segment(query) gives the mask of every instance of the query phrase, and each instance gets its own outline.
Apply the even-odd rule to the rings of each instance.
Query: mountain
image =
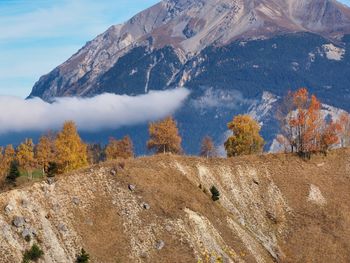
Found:
[[[186,80],[174,82],[174,77],[179,74],[185,64],[204,49],[210,47],[224,46],[238,39],[262,39],[277,34],[295,32],[308,32],[317,33],[327,37],[338,38],[339,34],[350,33],[350,9],[334,1],[328,0],[276,0],[272,1],[256,0],[235,1],[229,0],[166,0],[152,7],[137,15],[124,24],[111,27],[105,32],[89,43],[67,61],[49,74],[41,78],[34,87],[31,96],[39,96],[48,100],[53,97],[74,95],[83,96],[89,96],[104,92],[131,93],[129,86],[122,82],[127,82],[127,78],[142,78],[137,85],[143,84],[135,92],[145,92],[149,89],[165,88],[172,85],[186,85]],[[141,66],[148,67],[141,72],[136,69],[121,76],[120,69],[128,56],[127,62]],[[160,83],[149,83],[152,73],[163,67],[163,77]],[[107,87],[104,83],[110,78],[115,77],[114,84]],[[112,76],[114,70],[117,74]]]
[[[282,154],[278,155],[248,156],[231,159],[210,159],[165,155],[128,160],[122,165],[117,162],[104,163],[82,170],[56,177],[54,181],[32,183],[0,194],[0,233],[0,262],[6,263],[21,262],[25,250],[37,243],[45,253],[41,262],[54,263],[75,262],[76,256],[83,247],[91,257],[91,262],[109,263],[120,262],[184,263],[203,262],[251,263],[296,262],[345,263],[350,261],[349,237],[350,233],[350,192],[349,168],[350,150],[332,151],[327,157],[317,156],[306,162],[295,156]],[[209,189],[214,185],[220,191],[220,199],[216,202],[212,201]],[[221,256],[222,261],[214,260]]]
[[[265,91],[280,98],[287,90],[306,86],[326,104],[349,110],[350,88],[350,57],[347,48],[350,42],[350,8],[332,0],[166,0],[138,14],[123,24],[110,27],[107,31],[88,43],[67,61],[39,80],[35,85],[29,97],[40,97],[48,101],[60,96],[92,96],[106,92],[120,94],[136,95],[146,93],[152,90],[185,87],[191,89],[191,95],[186,104],[176,115],[187,133],[195,128],[203,128],[197,135],[202,136],[205,132],[217,138],[222,137],[226,129],[225,123],[231,119],[233,114],[247,112],[251,106],[262,98]],[[186,134],[189,152],[197,151],[199,139]],[[264,132],[270,142],[278,128],[270,125]]]

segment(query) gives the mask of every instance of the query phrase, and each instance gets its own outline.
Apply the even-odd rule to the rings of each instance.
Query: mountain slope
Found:
[[[60,176],[55,184],[39,183],[0,194],[0,206],[4,212],[0,214],[0,262],[20,262],[24,249],[37,241],[44,251],[44,262],[73,262],[76,254],[83,246],[92,257],[92,262],[196,262],[201,258],[205,263],[207,255],[222,257],[225,262],[350,262],[350,249],[348,241],[350,225],[349,167],[350,153],[348,149],[333,152],[327,157],[315,156],[309,163],[290,155],[276,155],[254,156],[230,159],[205,159],[170,156],[157,156],[127,161],[122,169],[118,162],[100,165],[68,175]],[[219,189],[221,196],[218,202],[212,202],[208,189],[213,185]],[[12,222],[17,217],[25,219],[23,224],[17,227]],[[32,238],[28,244],[23,237],[28,231]],[[133,192],[128,189],[128,184],[134,185]]]
[[[277,34],[291,32],[310,32],[320,34],[327,37],[336,37],[350,32],[350,9],[332,0],[268,0],[195,0],[165,0],[137,15],[124,24],[113,26],[85,46],[66,62],[38,81],[34,87],[30,96],[38,96],[47,100],[59,96],[89,96],[107,91],[98,86],[104,80],[99,78],[110,69],[130,51],[143,47],[148,52],[170,46],[170,55],[177,58],[173,65],[169,65],[171,73],[175,75],[186,61],[205,48],[212,45],[226,45],[237,39],[249,39],[264,38]],[[168,58],[165,54],[160,57],[154,55],[147,64],[151,67],[152,63],[158,63],[164,56],[166,61]],[[110,87],[115,93],[128,93],[127,89],[117,89]],[[162,82],[156,89],[168,87]],[[123,78],[126,78],[132,78],[132,74]],[[172,80],[168,77],[168,85]],[[131,63],[137,63],[135,58]],[[146,80],[142,83],[144,88]],[[115,85],[120,84],[116,80]]]

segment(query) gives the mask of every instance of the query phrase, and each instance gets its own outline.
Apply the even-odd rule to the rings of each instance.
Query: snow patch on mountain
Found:
[[[248,115],[249,115],[254,119],[259,122],[262,127],[264,124],[264,119],[273,113],[271,111],[276,103],[278,101],[279,97],[269,92],[263,92],[263,96],[262,94],[261,100],[254,102],[250,107],[248,111]]]
[[[326,44],[322,46],[324,52],[326,56],[329,60],[341,61],[343,58],[346,52],[346,50],[342,48],[334,46],[333,44]]]

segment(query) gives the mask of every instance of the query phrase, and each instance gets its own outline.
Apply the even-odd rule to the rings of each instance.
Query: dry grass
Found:
[[[95,262],[196,262],[200,259],[204,262],[211,258],[222,258],[224,262],[350,262],[350,149],[331,152],[328,156],[315,156],[307,162],[297,157],[283,154],[277,155],[250,156],[228,159],[207,159],[168,155],[164,155],[128,160],[123,163],[119,161],[106,163],[58,177],[58,182],[51,186],[44,183],[36,183],[0,194],[0,208],[10,203],[15,208],[9,213],[0,213],[0,262],[19,262],[22,252],[30,246],[21,236],[21,231],[10,225],[14,215],[20,215],[29,219],[27,224],[36,229],[38,233],[36,238],[45,252],[45,262],[73,262],[76,254],[83,246]],[[212,202],[208,189],[213,185],[217,186],[221,194],[220,202]],[[325,202],[310,202],[310,189],[316,197],[321,194]],[[155,248],[161,239],[166,244],[160,251]],[[129,191],[128,183],[137,187],[134,192]],[[149,210],[142,208],[144,201],[151,206]],[[62,232],[59,227],[63,223],[68,230]],[[23,206],[23,200],[27,200],[29,205]],[[80,200],[75,205],[73,198]],[[118,172],[114,176],[112,170]]]

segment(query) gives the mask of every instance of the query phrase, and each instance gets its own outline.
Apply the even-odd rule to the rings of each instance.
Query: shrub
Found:
[[[37,244],[34,244],[31,248],[30,250],[26,250],[23,256],[23,263],[30,263],[28,262],[33,261],[35,262],[42,257],[44,253]]]
[[[47,176],[50,177],[54,177],[58,172],[58,166],[56,162],[50,162],[48,163],[47,172]]]
[[[212,195],[212,200],[214,201],[218,201],[220,197],[220,193],[218,189],[214,186],[213,185],[210,189],[210,191]]]
[[[80,253],[81,254],[77,255],[76,263],[88,263],[90,258],[89,254],[87,254],[85,250],[82,248]]]
[[[12,161],[10,165],[9,171],[6,180],[7,178],[7,181],[11,183],[15,183],[17,178],[20,176],[20,172],[19,170],[18,163],[16,161]]]

